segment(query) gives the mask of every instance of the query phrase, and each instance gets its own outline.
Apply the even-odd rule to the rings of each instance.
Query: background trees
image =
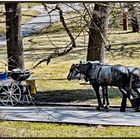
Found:
[[[112,4],[100,2],[92,3],[85,3],[69,4],[71,3],[54,4],[53,8],[51,8],[50,4],[43,2],[44,9],[48,12],[48,16],[50,19],[50,25],[46,24],[46,34],[49,39],[50,43],[54,45],[54,52],[45,57],[45,59],[39,57],[39,59],[43,59],[37,64],[43,63],[41,62],[47,61],[47,64],[54,58],[64,55],[72,51],[77,47],[77,40],[79,36],[83,33],[85,35],[87,48],[87,54],[86,56],[87,60],[98,60],[104,63],[105,57],[105,50],[107,46],[107,31],[109,26],[109,31],[113,28],[118,28],[122,26],[123,12],[124,7],[128,7],[128,12],[127,14],[129,25],[132,24],[132,32],[138,32],[139,30],[138,20],[137,16],[138,12],[137,4],[131,3],[110,3]],[[21,8],[19,3],[5,3],[6,15],[6,23],[7,27],[6,29],[7,45],[7,49],[9,65],[9,69],[12,69],[16,67],[24,68],[23,53],[23,47],[21,31]],[[60,20],[61,24],[66,32],[68,37],[69,37],[70,41],[68,45],[66,45],[64,49],[58,47],[53,43],[49,37],[50,28],[52,25],[51,20],[54,17],[50,14],[54,12],[58,12],[58,16],[61,16],[57,19]],[[69,15],[67,14],[71,13],[72,17],[65,17],[65,14]],[[68,7],[72,10],[67,10]],[[109,18],[110,15],[110,20]]]
[[[131,24],[132,28],[132,32],[139,32],[139,24],[137,16],[138,12],[138,5],[136,4],[135,6],[135,3],[128,3],[128,7],[130,19]]]

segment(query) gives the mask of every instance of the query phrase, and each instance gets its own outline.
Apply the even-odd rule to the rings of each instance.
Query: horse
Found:
[[[126,66],[126,67],[128,70],[131,76],[131,80],[130,78],[131,82],[130,80],[131,85],[130,85],[133,90],[133,91],[137,93],[138,97],[135,96],[135,95],[131,93],[131,96],[134,98],[132,99],[131,97],[131,101],[130,101],[132,105],[133,108],[134,106],[136,111],[137,111],[140,105],[140,90],[139,92],[140,84],[140,69],[138,67],[130,66]],[[103,104],[104,106],[106,101],[106,104],[105,109],[108,109],[108,107],[107,107],[109,104],[108,91],[107,86],[103,86],[102,89],[103,100]],[[103,65],[107,65],[105,64],[104,64],[98,61],[89,61],[89,63],[103,66]],[[85,79],[87,81],[88,81],[86,77]],[[126,90],[124,89],[119,89],[122,90]]]
[[[135,107],[135,109],[137,112],[140,105],[140,69],[138,67],[130,66],[125,67],[127,68],[131,76],[130,82],[131,86],[130,84],[132,90],[137,93],[138,97],[137,98],[134,94],[130,93],[132,97],[130,103],[131,101],[132,107]],[[108,93],[107,86],[103,86],[105,87],[102,87],[103,100],[103,104],[104,106],[106,101],[106,105],[105,108],[108,109],[109,102]],[[103,64],[98,61],[99,62],[95,61],[94,64],[97,63],[99,63],[97,64],[103,66],[101,65],[105,65]],[[126,90],[124,89],[119,89],[122,90]],[[92,64],[94,63],[92,62],[91,62]]]
[[[122,99],[120,111],[123,112],[124,112],[126,107],[126,104],[127,96],[131,102],[132,100],[132,99],[130,95],[131,91],[130,86],[130,74],[128,70],[125,66],[121,65],[113,65],[113,66],[108,64],[102,65],[99,63],[94,63],[90,61],[85,62],[87,63],[80,62],[79,64],[73,64],[70,69],[69,73],[67,77],[68,80],[70,80],[74,79],[77,74],[82,74],[87,78],[94,89],[95,90],[98,102],[98,105],[96,109],[99,110],[103,107],[103,104],[102,104],[99,92],[100,85],[107,94],[107,86],[115,86],[119,88],[122,93],[123,97]],[[108,99],[108,98],[109,97],[105,98]]]
[[[135,98],[134,101],[134,105],[136,108],[135,109],[137,112],[140,105],[140,69],[137,67],[130,66],[132,67],[130,67],[129,65],[128,69],[132,74],[132,89],[138,94],[138,98]]]

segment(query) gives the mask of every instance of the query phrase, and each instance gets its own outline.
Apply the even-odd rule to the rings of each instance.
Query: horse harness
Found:
[[[99,80],[99,75],[102,69],[102,65],[100,64],[99,66],[99,63],[97,67],[97,65],[92,65],[92,67],[88,67],[86,75],[86,79],[84,80],[89,81],[99,82],[97,83],[101,82]],[[96,70],[95,74],[92,76],[96,78],[94,78],[91,77],[90,79],[90,75],[89,75],[92,70]]]
[[[102,81],[99,76],[100,76],[102,69],[105,73],[106,71],[109,75],[109,72],[111,76],[111,80],[115,82],[118,82],[114,80],[116,80],[116,78],[115,74],[116,68],[115,66],[107,65],[109,64],[106,65],[98,64],[96,65],[92,65],[92,67],[90,66],[88,67],[86,77],[86,81],[94,82],[95,83],[99,83],[99,85]],[[106,70],[109,69],[104,67],[109,66],[110,66],[110,71],[107,72]]]

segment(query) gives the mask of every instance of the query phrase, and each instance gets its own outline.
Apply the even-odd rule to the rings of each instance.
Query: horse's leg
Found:
[[[135,107],[135,111],[138,111],[140,104],[140,93],[138,89],[137,88],[133,88],[134,91],[138,94],[138,98],[133,97],[136,98],[134,100],[133,107]]]
[[[126,103],[125,98],[126,98],[127,101],[127,97],[128,98],[131,103],[132,107],[135,107],[135,109],[137,112],[140,105],[138,97],[136,100],[132,99],[132,95],[133,96],[131,92],[130,90],[120,89],[121,93],[122,91],[123,96],[121,108],[126,107]],[[133,87],[133,89],[136,93],[137,89],[134,89]],[[122,111],[123,113],[123,108]],[[126,91],[127,91],[127,92],[126,93]],[[134,98],[135,97],[133,97],[133,98]],[[126,97],[125,97],[125,96],[126,96]]]
[[[100,110],[101,108],[102,106],[103,108],[102,102],[100,97],[99,88],[100,86],[96,84],[92,84],[92,86],[94,89],[96,93],[96,96],[98,101],[98,105],[96,109],[96,110]]]
[[[103,99],[103,103],[104,109],[108,109],[108,99],[107,86],[102,86],[102,91]],[[106,105],[105,106],[105,104],[106,104]]]
[[[132,88],[138,95],[138,97],[140,97],[140,93],[138,89],[136,88]]]
[[[134,97],[132,93],[132,85],[129,85],[128,88],[126,86],[126,90],[127,94],[124,94],[128,96],[127,97],[131,103],[132,107],[136,106],[134,104]],[[132,84],[131,82],[130,84]]]
[[[108,111],[109,102],[108,91],[108,87],[107,86],[103,87],[105,88],[105,92],[106,102],[105,110],[106,108]]]
[[[106,95],[105,90],[105,86],[102,86],[102,90],[103,102],[103,106],[105,106]]]
[[[132,87],[133,89],[132,84],[132,78],[133,78],[131,74],[130,79],[128,85],[127,87],[126,85],[127,96],[128,98],[131,103],[132,107],[134,106],[134,97],[132,93]]]
[[[124,90],[125,89],[123,89],[119,87],[119,89],[121,92],[123,96],[122,99],[120,111],[123,112],[125,112],[126,104],[127,99],[127,95]]]

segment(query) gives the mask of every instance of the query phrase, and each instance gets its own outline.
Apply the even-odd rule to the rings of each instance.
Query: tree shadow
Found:
[[[110,44],[113,46],[126,45],[124,46],[129,45],[135,45],[140,44],[140,43],[139,39],[138,41],[133,41],[129,42],[131,41],[127,42],[116,43]]]
[[[58,90],[50,91],[42,92],[38,92],[35,96],[35,101],[44,102],[72,102],[76,101],[81,102],[79,101],[84,101],[92,99],[96,99],[96,96],[92,89],[77,89],[75,90]]]
[[[24,56],[28,59],[27,60],[31,62],[34,58],[35,60],[37,56],[38,56],[43,59],[44,58],[45,58],[53,53],[54,52],[50,52],[52,51],[56,48],[35,48],[34,50],[33,48],[33,54],[29,53],[26,54],[27,53],[26,52],[30,52],[30,50],[26,50],[24,55],[26,55]],[[79,49],[74,49],[68,54],[64,56],[68,56],[70,57],[65,57],[65,61],[67,61],[79,58],[79,56],[85,54],[86,48],[85,46],[78,46],[77,48]],[[43,49],[43,52],[41,53],[34,53],[34,52],[38,51],[42,51]],[[60,49],[64,50],[65,47],[61,47]]]
[[[75,90],[59,90],[49,91],[39,92],[33,97],[35,97],[35,101],[44,102],[58,102],[56,103],[65,102],[83,102],[85,101],[97,99],[96,96],[96,95],[93,89],[77,89]],[[109,98],[116,98],[118,95],[118,93],[113,92],[113,93],[112,95],[112,91],[110,95],[109,93]]]
[[[124,44],[119,44],[122,45],[121,47],[117,48],[111,48],[112,53],[113,51],[113,56],[116,57],[120,56],[120,58],[127,57],[132,58],[136,57],[135,58],[139,57],[139,53],[138,53],[140,49],[140,47],[132,47],[134,46],[131,47],[127,45],[138,44],[140,44],[138,42],[132,43],[131,41],[131,43],[123,45]]]
[[[124,34],[135,33],[132,31],[126,31],[128,32],[125,31],[123,32],[113,32],[109,33],[110,35],[115,34],[113,35],[117,34],[115,35],[120,34]]]

